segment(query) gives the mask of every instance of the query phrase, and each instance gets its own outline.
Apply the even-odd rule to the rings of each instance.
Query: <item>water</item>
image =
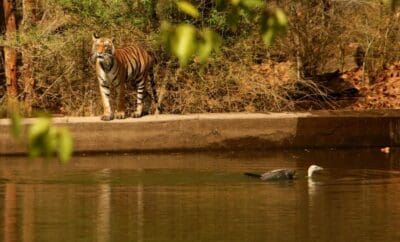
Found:
[[[53,161],[31,160],[20,157],[0,157],[0,241],[181,241],[400,241],[400,153],[395,151],[390,154],[379,153],[379,149],[367,150],[281,151],[259,152],[180,153],[168,154],[136,154],[77,156],[66,166]],[[277,182],[264,182],[242,175],[244,171],[260,172],[284,167],[297,169],[299,178],[295,181]],[[324,171],[311,180],[305,178],[306,169],[311,163],[325,167]]]

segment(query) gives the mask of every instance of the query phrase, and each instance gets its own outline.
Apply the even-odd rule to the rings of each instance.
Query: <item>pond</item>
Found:
[[[378,148],[367,150],[296,150],[249,152],[235,152],[225,151],[210,153],[128,154],[78,155],[69,163],[64,165],[53,161],[31,160],[21,157],[0,157],[0,239],[4,241],[201,241],[400,241],[400,152],[394,150],[389,154],[381,153]],[[283,167],[298,170],[298,180],[282,182],[264,182],[254,178],[244,176],[243,172],[260,172]],[[325,170],[311,179],[305,177],[307,167],[312,164],[323,166]]]

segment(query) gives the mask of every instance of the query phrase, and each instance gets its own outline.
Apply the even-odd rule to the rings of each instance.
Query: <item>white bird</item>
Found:
[[[311,165],[308,169],[307,173],[307,177],[311,178],[314,172],[317,172],[323,170],[323,168],[319,166],[315,165]]]

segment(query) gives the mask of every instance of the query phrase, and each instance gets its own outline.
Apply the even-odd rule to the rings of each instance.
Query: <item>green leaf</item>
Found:
[[[268,11],[265,12],[261,17],[260,26],[261,24],[261,34],[264,42],[266,46],[270,46],[278,33],[285,31],[288,23],[287,17],[281,9],[276,9],[272,14]]]
[[[49,153],[48,146],[48,136],[50,128],[50,122],[49,118],[43,117],[37,119],[35,123],[30,126],[28,130],[28,141],[29,153],[30,157],[36,157],[42,155],[46,155]]]
[[[41,117],[42,118],[38,118],[34,124],[30,127],[28,131],[28,135],[29,143],[33,143],[36,140],[45,135],[49,132],[50,122],[51,121],[47,118]]]
[[[49,131],[43,138],[43,144],[42,148],[43,150],[43,154],[48,158],[50,158],[54,154],[57,149],[59,145],[58,134],[58,128],[54,127],[50,125],[49,130]]]
[[[21,122],[21,118],[18,112],[12,112],[11,117],[11,131],[14,138],[19,139],[21,132],[22,127]]]
[[[174,37],[173,37],[171,45],[172,45],[172,51],[176,57],[178,57],[181,66],[185,66],[188,62],[190,58],[194,53],[196,49],[196,30],[194,26],[189,24],[181,24],[176,27],[176,28]]]
[[[288,20],[286,15],[283,10],[278,8],[278,9],[275,10],[275,16],[277,20],[277,22],[279,26],[281,29],[282,30],[286,29],[286,28],[288,24]]]
[[[176,3],[179,9],[183,12],[193,17],[193,18],[197,18],[201,15],[200,14],[197,8],[195,7],[190,3],[186,1],[179,1]]]
[[[166,21],[162,21],[160,28],[160,34],[161,40],[166,48],[168,52],[171,51],[172,47],[172,43],[173,29],[170,23]]]
[[[200,62],[204,63],[207,59],[213,50],[218,50],[222,42],[222,38],[216,33],[210,29],[207,28],[202,31],[203,42],[200,43],[198,49],[198,55]]]
[[[71,158],[73,151],[73,143],[72,138],[69,132],[66,128],[59,128],[51,125],[49,117],[41,117],[36,120],[36,122],[29,127],[28,132],[29,153],[30,157],[45,156],[43,157],[49,158],[57,152],[59,158],[61,162],[67,162]]]
[[[274,40],[276,34],[274,30],[269,30],[267,31],[262,34],[262,38],[264,42],[267,47],[271,45],[273,40]]]
[[[59,128],[58,152],[59,158],[62,161],[60,162],[64,162],[64,163],[70,160],[73,152],[73,141],[70,132],[65,128]]]
[[[253,8],[261,7],[264,3],[264,1],[260,0],[241,0],[240,3],[240,5],[248,9],[255,9]]]
[[[230,3],[235,6],[239,5],[240,1],[241,0],[230,0]]]

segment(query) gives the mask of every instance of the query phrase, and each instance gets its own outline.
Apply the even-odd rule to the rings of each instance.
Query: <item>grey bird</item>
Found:
[[[296,178],[296,171],[292,169],[275,169],[262,174],[250,173],[246,172],[245,175],[258,178],[264,181],[269,181],[288,180],[292,180]],[[307,177],[311,178],[313,176],[314,172],[323,170],[323,168],[319,166],[315,165],[312,165],[308,168]]]

